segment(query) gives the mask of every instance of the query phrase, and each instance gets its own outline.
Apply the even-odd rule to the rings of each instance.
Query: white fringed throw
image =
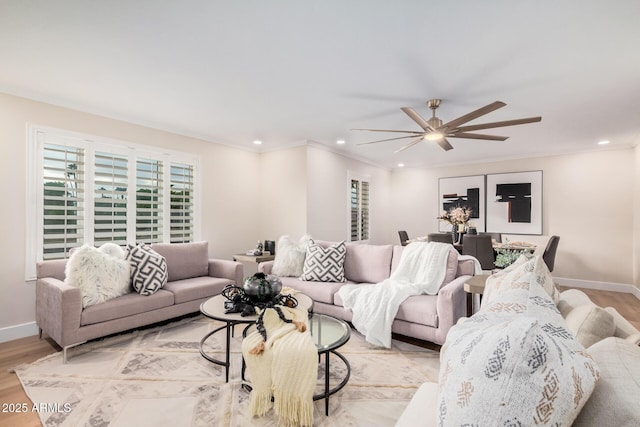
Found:
[[[352,322],[356,329],[364,335],[367,342],[379,346],[390,348],[391,344],[391,332],[392,324],[401,303],[409,296],[423,294],[436,295],[445,277],[449,252],[453,249],[452,245],[434,242],[414,242],[406,247],[402,253],[397,269],[391,274],[390,278],[374,285],[345,285],[338,291],[345,308],[352,310],[353,314]]]
[[[287,323],[281,320],[274,309],[266,309],[262,320],[267,334],[266,343],[259,331],[254,331],[243,340],[242,349],[251,381],[252,389],[250,400],[252,416],[262,416],[271,409],[273,395],[274,401],[273,406],[282,426],[313,426],[313,399],[317,378],[318,353],[307,327],[308,312],[304,309],[279,306],[286,318],[295,322]]]

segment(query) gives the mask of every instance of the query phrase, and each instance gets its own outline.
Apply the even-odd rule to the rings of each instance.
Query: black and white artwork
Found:
[[[479,232],[485,231],[485,175],[470,176],[443,178],[439,178],[439,209],[438,214],[456,207],[468,207],[473,211],[469,221],[474,225]],[[440,220],[439,225],[439,231],[444,232],[451,231],[451,225]]]
[[[523,172],[492,174],[487,174],[487,231],[511,234],[542,234],[542,171]]]

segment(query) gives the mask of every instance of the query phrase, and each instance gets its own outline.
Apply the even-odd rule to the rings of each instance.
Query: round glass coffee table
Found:
[[[325,398],[325,415],[329,416],[329,396],[341,390],[347,383],[350,377],[351,369],[347,358],[336,350],[349,341],[351,333],[351,329],[347,323],[341,320],[331,316],[323,314],[314,314],[309,320],[310,333],[318,350],[319,357],[324,353],[325,363],[325,378],[324,391],[314,396],[313,401]],[[346,374],[339,384],[330,389],[329,386],[330,366],[329,359],[330,354],[334,354],[337,357],[342,360],[346,368]]]
[[[329,397],[343,388],[347,383],[350,377],[351,369],[347,358],[336,350],[349,341],[351,333],[351,329],[347,323],[337,318],[323,314],[311,313],[308,321],[310,334],[317,349],[319,360],[324,353],[324,390],[320,393],[314,395],[313,400],[325,399],[325,415],[329,416]],[[346,368],[346,373],[340,383],[331,388],[329,383],[330,371],[330,353],[339,358],[344,364]],[[255,329],[255,325],[249,325],[243,332],[243,337]],[[241,379],[245,381],[245,363],[243,358]],[[244,383],[243,387],[251,392],[251,387],[249,383]]]
[[[203,315],[209,318],[220,321],[226,324],[215,329],[208,333],[201,339],[199,349],[201,355],[206,359],[211,362],[225,367],[225,374],[226,382],[229,382],[230,352],[230,344],[231,338],[235,325],[242,324],[254,324],[258,317],[257,315],[243,316],[239,313],[225,313],[224,303],[228,300],[222,295],[218,295],[209,299],[201,304],[200,310]],[[210,355],[205,352],[204,347],[205,342],[212,336],[221,330],[226,330],[225,360],[219,360]],[[311,312],[313,308],[313,300],[309,297],[300,293],[293,295],[298,302],[298,306],[305,308]]]

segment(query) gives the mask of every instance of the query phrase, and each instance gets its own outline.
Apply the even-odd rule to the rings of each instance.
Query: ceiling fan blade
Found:
[[[403,151],[411,147],[424,140],[424,139],[421,135],[421,137],[404,146],[399,149],[394,151],[394,153],[398,153]]]
[[[440,146],[440,147],[446,151],[453,149],[453,146],[445,139],[447,138],[442,138],[434,141]]]
[[[429,123],[420,116],[416,111],[409,107],[402,107],[401,110],[406,114],[420,126],[424,130],[429,132],[434,130],[429,124]]]
[[[456,132],[465,132],[493,128],[511,126],[530,123],[539,122],[541,121],[541,117],[540,116],[534,117],[519,119],[512,120],[481,124],[458,127],[452,131]]]
[[[376,143],[381,142],[396,140],[409,138],[413,138],[416,136],[414,135],[408,135],[410,136],[405,136],[393,138],[379,140],[361,143],[357,144],[358,145],[363,145]],[[422,136],[419,137],[422,138]]]
[[[508,137],[491,135],[470,133],[458,132],[452,135],[448,135],[449,137],[458,138],[476,139],[487,140],[503,141],[509,138]]]
[[[454,129],[460,125],[475,119],[505,106],[507,105],[503,102],[499,101],[496,101],[492,103],[478,109],[460,117],[449,122],[444,124],[442,127],[445,127],[449,129]]]
[[[351,131],[364,131],[383,132],[390,132],[403,133],[422,134],[425,132],[421,131],[412,131],[396,130],[392,130],[372,129],[351,129]]]

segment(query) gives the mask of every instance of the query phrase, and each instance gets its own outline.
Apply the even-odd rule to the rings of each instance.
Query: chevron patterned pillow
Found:
[[[166,261],[164,257],[145,244],[139,244],[135,246],[133,245],[127,245],[127,255],[126,257],[130,264],[131,268],[131,279],[132,285],[137,292],[142,295],[150,295],[156,292],[164,286],[167,282],[168,274]]]
[[[310,238],[307,248],[306,256],[303,267],[303,274],[299,279],[309,281],[332,282],[345,282],[344,267],[344,262],[346,255],[346,246],[344,241],[335,244],[325,248],[319,245]]]

